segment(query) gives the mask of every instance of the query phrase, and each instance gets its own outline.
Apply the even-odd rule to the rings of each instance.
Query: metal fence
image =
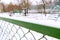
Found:
[[[21,26],[16,25],[5,21],[0,20],[0,40],[58,40],[58,39],[51,37],[48,36],[40,33],[38,33],[29,29],[24,28]]]

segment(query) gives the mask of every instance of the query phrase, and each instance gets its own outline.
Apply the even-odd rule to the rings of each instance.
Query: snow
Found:
[[[42,25],[52,26],[52,27],[60,28],[59,26],[60,26],[59,24],[60,24],[60,18],[59,17],[57,21],[55,21],[54,17],[58,17],[58,14],[52,15],[52,14],[47,14],[47,16],[44,15],[44,14],[33,14],[31,13],[31,14],[27,14],[27,16],[24,16],[24,14],[23,13],[15,13],[15,14],[13,14],[13,16],[9,16],[10,13],[7,12],[7,13],[0,13],[0,17],[10,18],[10,19],[21,20],[21,21],[25,21],[25,22],[31,22],[31,23],[35,23],[35,24],[42,24]],[[34,34],[35,38],[37,38],[37,39],[43,36],[42,34],[36,32],[31,30],[31,32]],[[33,38],[31,38],[32,36],[29,32],[26,36],[28,37],[29,40],[35,40]],[[56,38],[50,37],[46,35],[46,37],[48,40],[58,40]],[[14,29],[14,30],[12,30],[15,33],[16,30],[17,29],[19,28],[18,25],[17,28],[15,29],[16,26],[14,26],[12,29]],[[24,31],[24,33],[26,33],[28,29],[25,29],[25,28],[21,28],[24,29],[23,31]],[[19,29],[18,33],[20,33],[22,37],[22,34],[23,34]],[[13,33],[9,34],[11,39],[11,35],[13,35]],[[16,34],[17,39],[19,39],[18,35]],[[11,29],[12,25],[10,25],[9,29]],[[5,39],[5,36],[4,37],[2,40],[4,40]],[[13,38],[13,40],[16,40],[16,38]],[[22,39],[22,40],[25,40],[25,38]],[[7,33],[5,35],[8,35]],[[5,25],[3,25],[4,27]],[[44,40],[43,38],[42,40]],[[54,19],[54,20],[53,19]],[[7,24],[8,25],[8,24]],[[3,28],[3,27],[2,27]],[[0,29],[1,30],[1,29]],[[15,31],[14,31],[15,30]],[[0,31],[1,32],[1,31]],[[28,35],[28,36],[27,36]],[[29,36],[29,37],[28,36]]]
[[[23,13],[15,13],[15,14],[12,14],[12,16],[9,16],[10,13],[7,12],[7,13],[0,13],[0,17],[5,17],[5,18],[15,19],[15,20],[21,20],[21,21],[25,21],[25,22],[31,22],[31,23],[35,23],[35,24],[41,24],[41,25],[51,26],[51,27],[60,28],[60,17],[58,16],[59,14],[48,14],[45,16],[45,14],[34,14],[34,13],[31,13],[31,14],[29,13],[29,14],[27,14],[27,16],[24,16],[24,14]],[[0,35],[2,35],[2,37],[0,36],[1,37],[0,40],[2,39],[2,40],[5,40],[6,36],[9,35],[9,37],[6,38],[11,38],[11,35],[13,35],[19,27],[18,26],[16,27],[16,25],[14,27],[11,24],[10,25],[7,23],[5,24],[3,23],[3,25],[1,25],[2,22],[0,22],[1,27],[2,26],[2,28],[0,27]],[[18,1],[15,0],[2,0],[3,3],[9,4],[12,1],[13,4],[18,4]],[[44,35],[31,30],[31,32],[34,34],[35,38],[37,38],[37,39],[43,36]],[[48,40],[58,40],[59,39],[53,38],[53,37],[50,37],[46,35],[46,37]],[[29,33],[26,36],[28,37],[29,40],[34,40],[31,34]],[[34,0],[33,1],[31,0],[32,3],[32,5],[36,5],[37,4],[36,1],[38,1],[40,3],[38,0],[36,0],[35,1]],[[15,37],[13,37],[13,40],[16,40],[16,38],[19,39],[19,36],[16,34]],[[22,27],[22,29],[23,29],[24,33],[26,33],[28,29],[26,29]],[[11,27],[13,27],[12,30],[13,32],[11,32],[10,34],[6,32],[10,32],[8,30],[10,30],[11,31]],[[19,34],[21,34],[21,36],[24,36],[22,35],[23,34],[21,31],[21,30],[18,31]],[[30,12],[37,12],[35,10],[32,11],[30,10]],[[6,29],[7,25],[10,26]],[[25,38],[23,38],[22,40],[25,40]],[[3,37],[3,35],[5,36]],[[44,40],[43,38],[42,40]],[[7,30],[7,29],[9,29]],[[2,33],[2,32],[4,32]],[[4,33],[6,33],[4,34]],[[47,0],[48,1],[48,0]],[[42,2],[41,2],[42,3]],[[47,10],[48,11],[48,10]],[[15,28],[16,27],[16,28]],[[4,29],[4,30],[3,29]],[[5,29],[6,29],[6,30]],[[14,29],[14,30],[13,29]],[[14,32],[14,33],[13,33]],[[28,36],[27,36],[28,35]],[[31,37],[32,37],[32,38]],[[7,39],[6,39],[7,40]],[[9,40],[9,39],[8,39]]]
[[[23,16],[23,14],[19,14],[19,12],[17,15],[17,13],[14,15],[10,17],[9,14],[10,13],[5,13],[7,14],[4,13],[2,14],[0,14],[0,17],[4,17],[12,19],[19,20],[27,22],[31,22],[32,23],[44,25],[53,27],[58,28],[60,28],[60,18],[57,16],[60,14],[56,14],[50,15],[52,14],[47,14],[47,16],[46,16],[43,14],[28,14],[28,16]]]

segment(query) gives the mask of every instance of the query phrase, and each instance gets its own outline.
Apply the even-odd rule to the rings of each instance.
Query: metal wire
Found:
[[[0,40],[43,40],[44,39],[44,40],[50,40],[43,33],[41,36],[40,33],[37,33],[38,32],[34,33],[35,31],[34,32],[32,30],[24,28],[22,26],[19,26],[14,24],[0,20]],[[54,40],[56,40],[54,39]],[[37,35],[38,34],[38,35]],[[42,35],[43,35],[43,36]],[[36,37],[37,36],[37,37]],[[38,36],[39,36],[39,37]],[[42,37],[41,37],[42,36]]]

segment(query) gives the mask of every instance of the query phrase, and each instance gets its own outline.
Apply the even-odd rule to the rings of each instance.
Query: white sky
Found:
[[[6,4],[9,4],[11,2],[14,4],[18,4],[18,1],[16,0],[2,0],[0,1]],[[36,5],[37,3],[35,2],[42,3],[42,0],[30,0],[32,3],[32,5]],[[48,2],[50,0],[45,0]]]

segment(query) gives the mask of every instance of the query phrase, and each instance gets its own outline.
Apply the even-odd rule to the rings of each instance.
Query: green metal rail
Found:
[[[30,22],[26,22],[21,20],[15,20],[13,19],[0,17],[0,20],[2,20],[15,24],[19,26],[21,26],[25,28],[27,28],[34,31],[44,34],[50,36],[60,39],[60,28],[56,28],[44,25],[31,23]]]

